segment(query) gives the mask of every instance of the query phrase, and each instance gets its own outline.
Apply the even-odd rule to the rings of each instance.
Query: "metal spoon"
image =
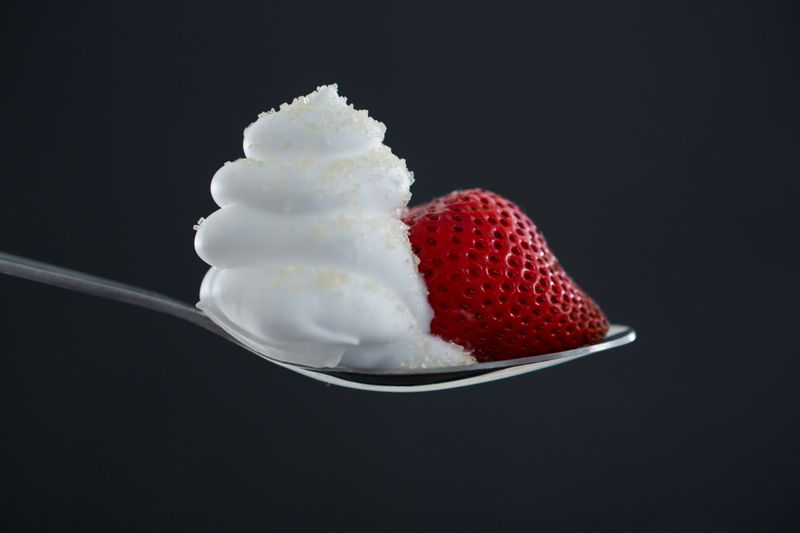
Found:
[[[346,368],[315,368],[283,362],[257,352],[252,352],[270,362],[319,381],[360,390],[391,392],[419,392],[440,390],[484,383],[532,372],[594,353],[633,342],[636,337],[635,331],[628,326],[612,325],[605,339],[597,343],[571,350],[543,355],[454,367],[406,370],[385,370]],[[170,315],[185,320],[210,331],[241,347],[250,350],[219,327],[194,306],[160,294],[87,274],[0,252],[0,273],[135,305]]]

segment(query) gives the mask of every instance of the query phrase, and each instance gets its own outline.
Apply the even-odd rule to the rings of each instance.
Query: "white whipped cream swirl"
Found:
[[[198,308],[252,350],[284,361],[316,367],[388,368],[448,366],[475,362],[463,349],[428,333],[432,313],[400,213],[409,201],[412,178],[403,160],[396,157],[382,142],[386,126],[349,104],[331,84],[262,115],[244,131],[244,158],[224,165],[212,178],[211,193],[220,208],[201,223],[194,242],[198,255],[212,267],[203,280]]]

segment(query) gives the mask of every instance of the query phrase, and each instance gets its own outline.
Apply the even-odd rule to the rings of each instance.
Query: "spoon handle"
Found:
[[[198,309],[186,303],[157,293],[99,277],[14,255],[0,252],[0,273],[37,282],[146,308],[188,321],[218,334],[227,335]]]

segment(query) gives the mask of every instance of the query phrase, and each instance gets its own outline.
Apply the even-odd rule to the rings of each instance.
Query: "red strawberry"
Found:
[[[487,361],[523,357],[571,349],[602,340],[608,329],[608,320],[595,302],[575,284],[562,268],[532,221],[513,203],[491,192],[476,189],[456,192],[411,209],[403,219],[410,228],[410,240],[429,291],[429,300],[435,314],[431,324],[432,333],[470,349],[479,361]]]

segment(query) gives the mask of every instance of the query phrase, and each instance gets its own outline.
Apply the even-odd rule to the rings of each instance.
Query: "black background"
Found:
[[[206,266],[194,254],[192,224],[215,209],[208,190],[210,177],[223,162],[241,157],[241,131],[261,112],[328,82],[389,127],[386,141],[416,174],[415,203],[458,188],[483,186],[515,199],[536,220],[568,271],[600,302],[613,321],[634,325],[641,336],[635,345],[521,378],[461,390],[411,396],[367,393],[329,387],[277,368],[191,325],[135,308],[4,277],[0,278],[0,531],[691,531],[788,531],[800,520],[798,436],[797,266],[800,147],[799,9],[789,3],[661,4],[391,3],[250,3],[163,4],[3,2],[1,9],[0,249],[139,285],[194,302]]]

